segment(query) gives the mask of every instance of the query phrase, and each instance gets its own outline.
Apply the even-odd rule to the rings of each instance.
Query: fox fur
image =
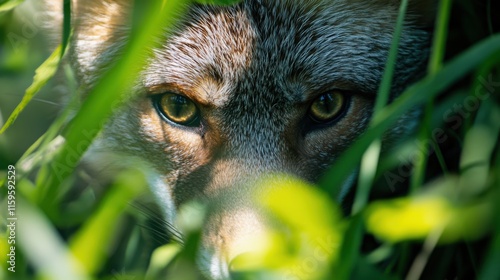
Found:
[[[289,173],[313,183],[367,127],[390,48],[400,2],[395,0],[244,0],[231,6],[218,6],[191,4],[186,14],[161,46],[157,48],[140,76],[137,97],[115,113],[92,148],[90,157],[99,158],[100,154],[112,152],[139,159],[149,166],[151,187],[167,221],[174,222],[178,208],[191,199],[199,198],[210,200],[226,190],[242,184],[247,180],[271,172]],[[119,55],[128,38],[133,0],[99,0],[81,1],[73,0],[73,22],[74,34],[70,46],[69,57],[83,91],[88,91]],[[401,38],[391,97],[395,98],[409,85],[422,75],[428,55],[434,0],[411,0]],[[214,279],[229,279],[227,260],[234,256],[222,256],[222,248],[255,229],[258,219],[248,211],[223,211],[220,216],[207,224],[202,244],[200,265],[208,271],[208,276]],[[164,121],[152,104],[151,95],[172,92],[186,96],[199,106],[202,122],[198,128],[184,127]],[[313,99],[330,90],[340,90],[350,96],[344,116],[333,123],[318,127],[308,127],[304,120]],[[384,136],[384,146],[411,131],[418,121],[418,108],[405,113]],[[59,28],[62,13],[59,1],[45,0],[54,29]],[[351,180],[345,183],[345,189],[352,184]]]

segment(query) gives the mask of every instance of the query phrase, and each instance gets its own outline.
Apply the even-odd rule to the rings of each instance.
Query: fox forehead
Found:
[[[245,1],[235,6],[219,7],[193,5],[185,21],[160,49],[155,50],[154,57],[143,76],[146,88],[167,85],[174,86],[187,94],[191,93],[203,102],[222,106],[235,96],[274,92],[279,92],[279,97],[290,102],[303,102],[328,89],[340,89],[365,93],[375,92],[382,74],[391,40],[397,9],[382,5],[384,1],[297,1],[276,0],[272,1]],[[405,77],[405,73],[413,73],[419,65],[414,59],[421,59],[427,38],[414,30],[411,36],[402,36],[401,53],[411,54],[400,58],[398,68],[403,70],[394,86],[406,84],[409,77]]]

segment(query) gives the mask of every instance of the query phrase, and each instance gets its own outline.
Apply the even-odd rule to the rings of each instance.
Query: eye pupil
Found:
[[[345,97],[341,92],[335,91],[333,92],[326,93],[317,98],[312,104],[310,108],[310,117],[316,122],[320,123],[324,123],[329,122],[334,120],[340,116],[345,106]]]
[[[173,117],[180,118],[190,109],[187,101],[186,98],[182,97],[178,95],[173,95],[164,99],[164,105],[172,115]]]
[[[171,121],[178,124],[186,126],[197,126],[199,117],[198,110],[195,104],[191,100],[184,96],[176,94],[171,93],[167,93],[160,96],[157,107],[162,115]]]

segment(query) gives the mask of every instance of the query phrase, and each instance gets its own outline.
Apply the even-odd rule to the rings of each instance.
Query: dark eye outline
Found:
[[[170,123],[178,126],[189,127],[199,127],[201,123],[200,111],[196,103],[189,98],[184,95],[171,92],[164,92],[166,93],[156,94],[151,97],[152,99],[153,105],[159,115],[166,121]],[[171,95],[183,98],[192,103],[196,109],[194,116],[185,122],[179,122],[172,119],[168,116],[170,115],[165,112],[161,103],[163,98],[168,95]]]
[[[317,125],[330,125],[335,122],[336,122],[345,116],[351,102],[351,98],[350,94],[340,90],[330,90],[320,95],[310,103],[308,111],[308,116],[312,123],[313,123]],[[336,115],[329,119],[323,120],[314,117],[312,113],[311,109],[314,103],[318,101],[319,99],[328,94],[332,94],[333,93],[337,93],[341,95],[343,99],[343,104],[342,102],[341,107]]]

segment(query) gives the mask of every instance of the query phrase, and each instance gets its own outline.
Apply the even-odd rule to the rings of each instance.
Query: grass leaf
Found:
[[[74,236],[70,242],[71,251],[88,273],[92,274],[98,271],[105,262],[104,260],[108,257],[109,247],[113,236],[119,228],[118,226],[119,218],[130,201],[146,188],[146,183],[143,176],[137,171],[129,171],[123,172],[101,203],[100,207],[96,210],[92,216]]]
[[[19,5],[20,4],[24,2],[24,0],[11,0],[4,3],[0,4],[0,12],[4,12],[9,11],[13,9]]]
[[[364,207],[368,201],[370,190],[377,170],[382,144],[380,139],[374,139],[374,140],[363,156],[361,161],[360,172],[358,179],[358,187],[352,209],[352,213],[355,214],[359,213]],[[391,91],[392,83],[399,47],[399,43],[408,4],[408,0],[403,0],[401,3],[398,16],[391,47],[387,61],[382,81],[379,88],[373,113],[373,115],[378,114],[383,107],[387,105]],[[373,118],[369,124],[373,126]]]
[[[356,167],[360,159],[364,152],[375,138],[380,137],[402,114],[410,109],[423,103],[432,98],[492,56],[500,51],[500,35],[494,35],[480,42],[458,56],[447,64],[438,72],[434,75],[428,76],[416,84],[407,89],[401,96],[374,116],[374,125],[367,130],[356,142],[337,159],[335,164],[333,165],[320,181],[320,186],[334,195],[338,196],[340,192],[340,185]]]
[[[49,219],[41,213],[39,209],[33,207],[30,203],[19,198],[18,216],[20,217],[17,229],[17,241],[30,262],[38,273],[39,276],[45,277],[45,279],[62,280],[72,279],[77,280],[82,280],[89,279],[85,273],[78,264],[76,260],[69,251],[66,245]]]
[[[132,37],[122,56],[89,93],[80,109],[64,133],[66,141],[61,150],[55,158],[51,165],[51,173],[46,181],[40,187],[40,201],[45,201],[47,205],[51,205],[51,199],[57,191],[59,183],[69,176],[86,150],[102,128],[108,118],[119,106],[116,101],[124,102],[131,97],[129,91],[146,61],[147,55],[153,46],[159,43],[158,37],[160,32],[171,26],[182,13],[183,8],[185,8],[184,1],[151,2],[149,13],[150,17],[142,17],[142,22],[138,23],[141,28]]]
[[[50,56],[35,72],[33,82],[30,86],[26,91],[24,96],[20,103],[14,110],[9,117],[6,122],[0,130],[0,134],[4,133],[6,129],[12,125],[19,115],[38,92],[48,81],[48,80],[52,78],[56,72],[62,55],[62,46],[59,46]]]

